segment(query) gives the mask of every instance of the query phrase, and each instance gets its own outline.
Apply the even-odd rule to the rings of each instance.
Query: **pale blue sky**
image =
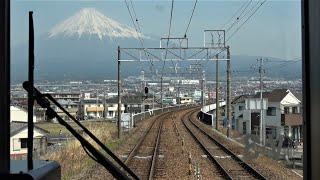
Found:
[[[267,56],[290,59],[301,57],[301,10],[300,1],[279,1],[267,1],[252,18],[240,30],[228,43],[231,47],[232,54]],[[106,16],[132,27],[132,23],[126,7],[124,1],[41,1],[13,0],[11,13],[12,39],[12,46],[16,46],[20,44],[26,43],[28,31],[27,24],[27,15],[29,10],[34,11],[34,16],[36,37],[45,36],[53,26],[71,16],[82,8],[89,7],[95,8]],[[233,14],[242,4],[245,0],[231,1],[205,1],[199,0],[187,37],[191,37],[190,42],[192,46],[203,46],[203,29],[219,29]],[[134,1],[135,9],[141,25],[143,33],[155,35],[159,37],[167,34],[168,30],[171,1],[159,1],[151,0],[149,1]],[[179,37],[183,36],[194,2],[195,1],[175,1],[173,15],[172,36]],[[137,47],[139,45],[137,40]]]

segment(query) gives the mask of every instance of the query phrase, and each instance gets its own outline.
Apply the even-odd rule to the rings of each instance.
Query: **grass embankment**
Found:
[[[66,143],[60,148],[53,152],[48,153],[42,158],[57,161],[61,166],[62,179],[75,179],[81,172],[86,170],[92,167],[95,163],[85,152],[82,147],[80,143],[76,140],[71,140]],[[83,122],[82,124],[86,127],[105,144],[111,149],[113,150],[117,148],[121,142],[121,141],[114,139],[116,132],[116,127],[114,123],[106,122]],[[41,123],[36,125],[47,130],[53,135],[58,135],[61,129],[61,134],[71,135],[64,127],[58,124],[54,123]],[[76,127],[76,123],[69,123],[74,127]],[[85,138],[89,139],[86,135]]]

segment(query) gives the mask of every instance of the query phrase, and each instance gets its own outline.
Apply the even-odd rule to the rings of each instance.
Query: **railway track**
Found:
[[[222,176],[228,179],[267,179],[252,167],[241,159],[235,154],[230,150],[222,144],[216,140],[209,134],[194,122],[191,117],[195,110],[186,114],[182,119],[184,125],[195,140],[201,147],[206,154],[208,159],[218,168]]]
[[[170,113],[165,113],[165,114],[156,118],[148,129],[139,140],[138,142],[130,152],[125,162],[139,177],[141,179],[153,179],[156,169],[156,163],[159,152],[161,132],[162,131],[163,123],[164,119],[171,113],[169,112]]]

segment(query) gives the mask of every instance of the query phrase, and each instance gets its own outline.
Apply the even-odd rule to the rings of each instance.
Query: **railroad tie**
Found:
[[[134,156],[134,158],[139,159],[151,159],[152,157],[152,155],[148,156]]]

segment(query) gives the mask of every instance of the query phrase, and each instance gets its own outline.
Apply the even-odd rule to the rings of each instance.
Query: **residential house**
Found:
[[[263,92],[263,118],[265,122],[266,132],[266,136],[270,138],[275,138],[282,134],[290,137],[296,140],[300,140],[302,136],[302,125],[301,106],[301,102],[290,90],[284,89],[276,89],[270,92]],[[232,103],[234,112],[235,126],[236,130],[243,134],[259,134],[260,120],[260,94],[258,93],[255,95],[243,95],[238,97],[234,99]]]
[[[260,118],[260,112],[261,102],[260,98],[254,98],[253,96],[249,95],[242,95],[235,98],[232,103],[233,109],[233,117],[235,121],[234,124],[234,128],[242,134],[259,134]],[[263,109],[268,109],[267,108],[267,99],[265,98],[262,100],[263,104]],[[265,110],[264,111],[264,117],[265,115]]]
[[[118,103],[117,98],[108,98],[110,99],[106,99],[106,113],[105,117],[108,119],[112,119],[116,117],[117,117],[118,111]],[[121,104],[121,113],[124,113],[126,108],[124,104]]]
[[[268,98],[268,108],[266,112],[266,122],[273,122],[273,126],[266,126],[266,130],[267,136],[271,133],[274,128],[280,129],[278,133],[289,137],[295,140],[300,140],[302,136],[302,121],[301,106],[301,102],[290,90],[286,89],[276,89],[270,92],[263,93],[263,97]]]
[[[23,159],[26,157],[27,151],[27,140],[28,134],[27,123],[23,122],[11,122],[10,127],[10,155],[12,159]],[[44,153],[45,153],[47,144],[47,137],[48,131],[45,130],[36,126],[34,126],[33,138],[34,154],[40,155]]]
[[[103,118],[104,117],[104,113],[105,109],[103,102],[99,99],[95,98],[87,98],[82,100],[82,103],[84,114],[85,119],[99,118]]]

